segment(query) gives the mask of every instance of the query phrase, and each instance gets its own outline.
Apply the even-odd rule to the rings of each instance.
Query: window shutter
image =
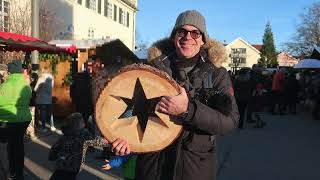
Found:
[[[101,0],[98,0],[98,13],[101,14],[101,8],[102,4],[101,6]]]
[[[89,8],[90,6],[90,0],[86,0],[86,8]]]
[[[119,8],[119,22],[121,25],[123,20],[122,15],[122,8]]]
[[[129,16],[129,12],[127,12],[127,27],[129,27],[129,21],[130,23]]]
[[[114,5],[114,21],[117,21],[117,7],[118,6]]]
[[[107,17],[108,15],[108,0],[104,0],[104,16]]]

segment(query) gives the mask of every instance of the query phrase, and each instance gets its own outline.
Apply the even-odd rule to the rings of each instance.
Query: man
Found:
[[[29,104],[31,97],[31,89],[29,85],[29,77],[24,74],[23,75],[22,64],[20,60],[14,60],[8,64],[8,71],[10,74],[8,78],[4,83],[0,85],[0,139],[5,139],[7,142],[7,152],[9,163],[9,171],[11,179],[23,180],[24,156],[24,145],[23,141],[26,130],[32,118],[31,113],[29,109]]]
[[[234,86],[235,96],[237,103],[238,106],[238,110],[240,114],[239,125],[238,127],[241,129],[243,128],[244,120],[244,118],[246,114],[245,112],[247,108],[252,95],[253,84],[250,80],[249,69],[245,68],[243,68],[238,71],[238,75],[235,77],[234,82]]]
[[[233,94],[232,84],[227,71],[221,67],[221,63],[226,57],[224,48],[220,43],[209,39],[206,29],[205,20],[201,14],[194,10],[182,12],[177,19],[170,38],[157,42],[154,47],[150,49],[149,53],[152,57],[152,64],[156,67],[172,76],[176,81],[183,85],[180,89],[180,94],[176,96],[167,96],[162,98],[157,105],[157,111],[176,117],[183,123],[183,133],[176,141],[166,148],[158,152],[142,154],[138,155],[136,170],[136,179],[143,180],[192,180],[196,179],[207,180],[213,180],[216,176],[216,135],[223,135],[228,133],[237,127],[239,115]],[[122,155],[130,153],[130,148],[127,141],[122,139],[117,139],[112,145],[113,149],[116,154]]]
[[[88,121],[89,117],[92,113],[93,109],[92,100],[91,81],[92,79],[87,65],[86,63],[85,68],[82,72],[80,72],[76,73],[73,77],[72,92],[72,100],[75,105],[76,112],[77,112],[81,113],[84,119],[86,129],[87,127],[88,129]]]
[[[286,108],[285,105],[284,100],[285,93],[284,95],[285,81],[285,74],[283,69],[279,69],[281,70],[277,70],[273,77],[272,84],[273,103],[272,112],[274,115],[276,112],[276,105],[278,105],[278,110],[280,115],[283,115]]]

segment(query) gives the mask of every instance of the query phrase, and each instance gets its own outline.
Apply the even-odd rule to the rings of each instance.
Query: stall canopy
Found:
[[[63,47],[59,47],[52,45],[51,45],[44,41],[34,37],[26,36],[20,34],[5,32],[0,32],[0,42],[1,50],[4,51],[19,51],[30,52],[36,50],[42,53],[60,53],[75,54],[76,52],[76,48],[75,46]]]
[[[300,61],[294,66],[294,68],[301,69],[313,69],[320,68],[320,60],[316,59],[304,59]]]

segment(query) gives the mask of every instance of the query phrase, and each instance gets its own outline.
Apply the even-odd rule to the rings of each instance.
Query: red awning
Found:
[[[76,47],[74,46],[69,47],[65,48],[57,47],[53,45],[51,45],[44,41],[34,37],[29,36],[25,36],[20,34],[5,32],[0,32],[0,42],[3,51],[19,51],[30,52],[36,50],[43,53],[62,53],[75,54],[76,52]]]

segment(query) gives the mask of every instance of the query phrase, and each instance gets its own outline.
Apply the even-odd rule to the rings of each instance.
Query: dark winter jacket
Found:
[[[73,83],[71,87],[71,96],[72,100],[76,107],[76,111],[84,113],[85,111],[87,114],[91,114],[93,110],[92,97],[91,77],[89,73],[86,71],[82,72],[80,72],[74,75],[73,78]]]
[[[213,40],[209,40],[200,52],[197,63],[187,75],[188,82],[183,81],[175,69],[175,62],[176,58],[174,46],[170,40],[166,39],[156,43],[154,47],[149,50],[150,59],[154,59],[151,63],[156,67],[166,72],[175,79],[178,83],[187,84],[187,90],[189,98],[188,115],[182,119],[183,127],[183,133],[174,143],[159,152],[138,155],[136,170],[136,179],[143,180],[192,180],[196,179],[207,180],[214,180],[216,175],[216,145],[215,136],[227,134],[237,127],[239,116],[236,103],[233,94],[232,84],[229,76],[225,68],[221,67],[221,63],[226,58],[224,47],[219,43]]]
[[[239,102],[247,104],[249,101],[252,95],[252,92],[254,88],[254,83],[251,81],[249,76],[245,75],[240,75],[236,77],[234,81],[234,89],[235,95],[237,102]]]

